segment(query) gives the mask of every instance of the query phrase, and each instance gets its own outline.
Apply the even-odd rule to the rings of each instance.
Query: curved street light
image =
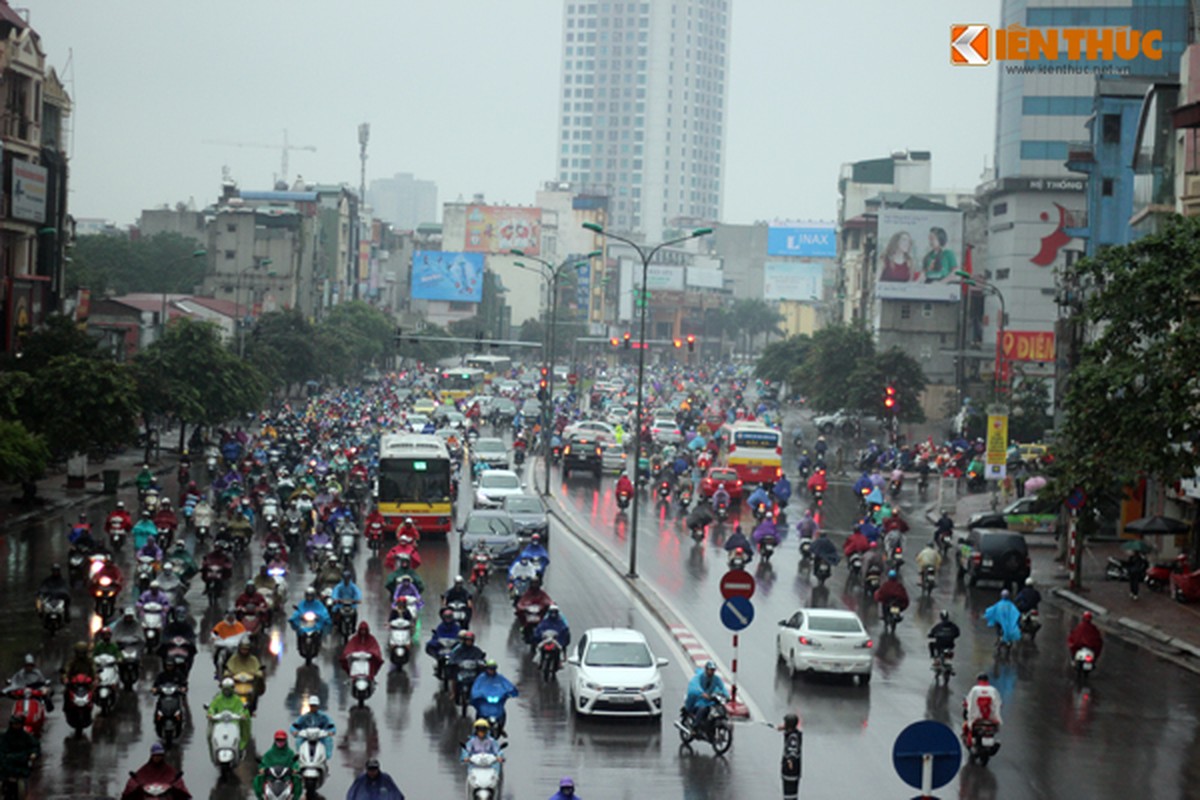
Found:
[[[1003,379],[1003,342],[1007,315],[1004,295],[998,287],[990,283],[980,283],[972,274],[958,268],[953,274],[961,280],[950,282],[960,285],[972,287],[993,294],[998,298],[1000,305],[1000,316],[998,322],[998,328],[994,366],[994,386],[997,396],[1001,393],[1007,382]]]

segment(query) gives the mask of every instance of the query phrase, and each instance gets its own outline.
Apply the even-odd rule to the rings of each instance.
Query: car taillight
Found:
[[[982,561],[982,554],[978,552],[972,554],[971,558],[974,563],[978,566]]]
[[[775,475],[776,479],[781,478],[783,474],[782,469],[780,468],[776,468],[775,473]]]
[[[802,645],[806,645],[807,646],[812,644],[812,642],[809,638],[801,635],[798,639],[798,643]]]
[[[737,479],[735,484],[738,488],[742,488],[743,482],[741,479]]]
[[[865,649],[869,649],[873,648],[873,640],[869,639],[860,644],[859,647]]]
[[[778,455],[782,455],[782,447],[778,445],[775,449],[776,454]]]

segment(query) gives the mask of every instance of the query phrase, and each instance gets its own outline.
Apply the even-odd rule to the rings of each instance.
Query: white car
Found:
[[[788,619],[780,621],[777,636],[777,656],[787,667],[792,675],[822,673],[858,676],[863,684],[870,680],[874,658],[873,642],[856,613],[849,610],[806,608],[797,611]]]
[[[622,445],[618,445],[615,441],[607,440],[601,442],[602,446],[602,462],[604,471],[618,473],[628,468],[628,455]]]
[[[478,476],[475,495],[475,508],[501,508],[505,498],[512,495],[519,495],[524,493],[524,488],[519,477],[515,472],[508,470],[486,470]]]
[[[650,425],[650,432],[654,441],[661,444],[680,444],[683,439],[683,434],[673,417],[654,417]]]
[[[664,658],[655,658],[643,634],[629,628],[594,628],[586,631],[575,646],[575,652],[567,659],[572,671],[570,694],[572,707],[577,715],[636,716],[662,717],[662,679],[660,669],[670,663]]]
[[[623,426],[628,426],[632,417],[632,413],[627,409],[620,406],[609,408],[604,419],[606,423],[613,426],[619,424]]]
[[[591,420],[587,420],[568,426],[564,430],[562,438],[568,440],[572,434],[579,433],[587,434],[596,439],[615,441],[616,437],[613,426],[601,421]]]
[[[421,433],[426,425],[430,423],[430,419],[427,415],[419,413],[409,413],[405,420],[409,430],[415,433]]]

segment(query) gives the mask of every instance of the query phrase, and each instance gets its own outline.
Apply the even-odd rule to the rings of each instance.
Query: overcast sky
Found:
[[[481,192],[492,202],[530,204],[540,183],[555,178],[557,100],[563,4],[560,0],[206,0],[202,2],[148,0],[26,2],[50,64],[65,76],[74,101],[70,209],[73,215],[133,223],[141,209],[193,199],[199,208],[217,198],[223,165],[244,188],[268,188],[280,168],[279,150],[207,145],[206,139],[279,144],[286,128],[292,144],[316,146],[317,151],[291,153],[290,171],[310,182],[359,184],[357,125],[371,123],[367,180],[403,171],[437,182],[440,203]],[[997,21],[1000,0],[732,0],[724,222],[835,218],[838,165],[908,148],[932,150],[935,188],[974,188],[993,151],[996,67],[964,68],[949,65],[949,24]]]

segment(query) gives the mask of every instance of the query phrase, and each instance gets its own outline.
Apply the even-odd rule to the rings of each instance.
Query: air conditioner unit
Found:
[[[1200,201],[1200,174],[1188,174],[1184,176],[1184,191],[1183,193],[1185,202],[1194,198]]]

